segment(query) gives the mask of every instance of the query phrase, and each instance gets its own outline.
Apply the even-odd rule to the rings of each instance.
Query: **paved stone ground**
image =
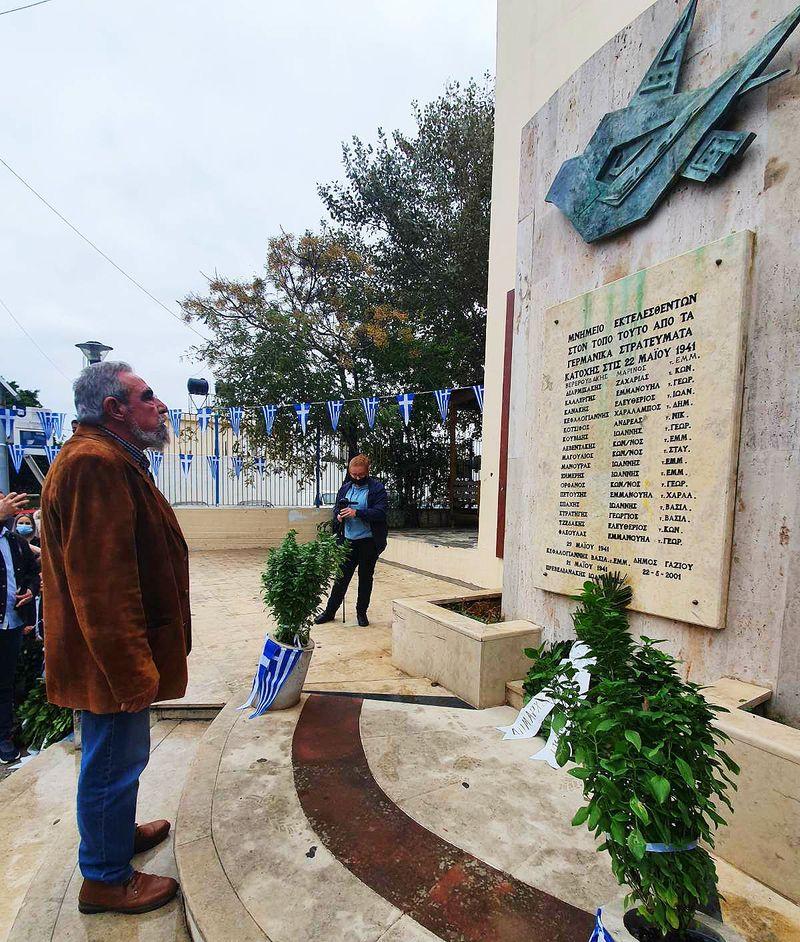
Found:
[[[559,787],[557,774],[527,762],[533,744],[501,744],[494,726],[513,717],[513,710],[461,711],[365,700],[360,736],[372,776],[382,790],[413,823],[487,864],[587,911],[600,894],[607,902],[614,886],[584,838],[568,827],[566,805],[575,801]],[[236,725],[215,774],[215,834],[244,904],[270,912],[280,942],[380,939],[384,942],[435,942],[436,936],[363,882],[329,851],[300,808],[293,781],[290,737],[299,711],[270,715],[251,722],[231,711]],[[75,865],[77,836],[74,821],[75,755],[67,743],[53,746],[0,784],[0,941],[187,942],[180,903],[141,917],[79,917],[75,904],[80,878]],[[189,703],[216,703],[245,695],[268,625],[258,591],[263,552],[195,553],[192,563],[195,644],[190,663]],[[398,597],[451,592],[450,583],[382,563],[377,570],[371,628],[359,630],[352,621],[319,627],[308,687],[315,690],[414,695],[447,694],[423,678],[409,678],[393,668],[389,660],[391,600]],[[207,723],[162,720],[153,726],[154,751],[140,791],[141,819],[174,815],[187,779]],[[799,910],[724,864],[720,866],[729,915],[747,942],[800,942]],[[176,872],[172,838],[141,862],[151,872]],[[243,937],[229,925],[214,941]],[[274,825],[277,837],[270,848],[267,831]],[[309,881],[307,895],[296,891],[306,877]],[[297,853],[282,868],[280,854]],[[336,920],[350,913],[338,933]],[[207,884],[205,868],[199,868],[200,881]],[[202,839],[186,845],[201,848]]]
[[[422,529],[400,530],[392,530],[392,539],[404,539],[417,540],[434,545],[470,549],[477,547],[478,539],[478,529],[440,528],[426,528]]]
[[[78,917],[75,902],[79,881],[75,866],[77,835],[74,820],[74,800],[78,760],[69,742],[55,745],[0,782],[0,940],[117,940],[140,939],[155,942],[184,938],[179,905],[135,920],[112,917]],[[259,595],[260,571],[266,554],[260,550],[193,553],[191,563],[194,645],[189,666],[190,684],[184,704],[225,704],[238,684],[250,682],[269,624]],[[352,620],[315,628],[317,645],[308,682],[316,689],[360,689],[414,694],[431,692],[429,681],[410,679],[389,663],[391,598],[451,591],[451,584],[383,563],[377,569],[369,629],[359,629]],[[143,819],[174,815],[197,744],[208,723],[164,721],[153,726],[154,757],[143,776],[139,802]],[[149,856],[145,866],[154,872],[173,873],[175,865],[171,842]],[[354,616],[351,590],[347,613]]]
[[[260,597],[260,572],[267,554],[259,550],[230,550],[192,554],[191,561],[193,632],[193,649],[189,663],[189,688],[181,703],[225,705],[236,688],[251,680],[270,624]],[[392,599],[436,593],[459,594],[452,583],[379,561],[369,613],[370,627],[360,629],[355,622],[355,576],[345,602],[346,622],[342,623],[340,610],[338,622],[316,627],[313,634],[316,646],[307,680],[307,687],[347,685],[356,680],[361,684],[400,680],[406,676],[390,664]]]

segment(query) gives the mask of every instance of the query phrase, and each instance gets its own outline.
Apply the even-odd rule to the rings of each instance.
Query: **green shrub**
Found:
[[[339,544],[334,536],[320,532],[314,540],[304,543],[297,543],[295,531],[291,529],[279,546],[270,549],[265,567],[262,573],[262,598],[276,620],[275,641],[294,646],[296,638],[303,647],[308,644],[312,624],[331,579],[338,575],[347,556],[348,548]]]
[[[52,744],[61,740],[73,730],[73,710],[53,705],[47,701],[44,679],[39,679],[17,712],[21,727],[21,740],[27,749],[43,749]]]
[[[697,840],[712,848],[714,829],[725,821],[717,811],[717,801],[732,809],[726,794],[739,768],[718,745],[730,738],[712,725],[716,713],[726,711],[705,701],[697,685],[683,681],[676,669],[678,662],[647,637],[636,643],[629,634],[625,610],[631,591],[617,575],[586,582],[574,620],[578,640],[588,643],[597,662],[591,668],[592,684],[586,697],[579,699],[569,668],[565,680],[555,680],[549,692],[559,701],[552,719],[553,728],[561,732],[556,758],[560,765],[574,761],[570,774],[582,781],[585,804],[577,811],[572,824],[585,825],[604,840],[598,849],[608,851],[616,879],[633,890],[627,900],[636,903],[643,919],[662,933],[687,931],[697,909],[706,903],[717,879],[713,860],[704,848],[666,853],[647,852],[647,843],[683,847]]]

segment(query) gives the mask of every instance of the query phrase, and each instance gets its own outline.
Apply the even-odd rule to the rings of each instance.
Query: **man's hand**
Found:
[[[16,598],[17,599],[16,603],[15,608],[19,608],[33,600],[33,594],[30,588],[23,593],[17,593]]]
[[[24,509],[29,502],[27,493],[9,492],[5,497],[0,496],[0,520],[13,516],[19,511]]]
[[[340,521],[347,519],[356,517],[356,510],[352,508],[343,508],[338,517]]]
[[[132,700],[121,703],[120,708],[122,712],[129,713],[137,713],[149,707],[155,699],[158,689],[158,683],[156,683],[149,691]]]

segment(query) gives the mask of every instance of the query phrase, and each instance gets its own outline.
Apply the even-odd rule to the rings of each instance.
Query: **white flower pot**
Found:
[[[302,649],[302,653],[296,665],[275,698],[269,709],[270,711],[287,709],[293,707],[299,702],[315,645],[313,639],[309,639],[308,645]],[[294,650],[298,650],[290,645],[286,645],[276,642],[282,647]]]

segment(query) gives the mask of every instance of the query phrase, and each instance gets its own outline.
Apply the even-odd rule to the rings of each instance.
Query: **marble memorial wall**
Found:
[[[626,572],[633,587],[633,609],[718,628],[724,622],[741,397],[742,349],[752,245],[751,233],[740,233],[610,284],[548,309],[544,314],[543,365],[535,438],[540,444],[534,501],[537,540],[536,585],[551,591],[574,595],[589,574],[610,571]]]

